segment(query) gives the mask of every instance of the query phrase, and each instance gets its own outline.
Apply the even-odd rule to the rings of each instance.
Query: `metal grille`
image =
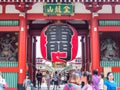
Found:
[[[3,72],[3,76],[5,79],[10,89],[11,88],[17,88],[18,78],[18,73],[16,72]]]

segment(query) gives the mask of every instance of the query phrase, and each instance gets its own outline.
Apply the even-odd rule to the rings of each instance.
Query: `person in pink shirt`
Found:
[[[81,90],[80,85],[80,78],[78,73],[72,73],[70,76],[68,83],[68,84],[65,85],[63,89],[64,90]]]
[[[92,79],[93,83],[93,87],[95,90],[99,90],[99,86],[100,78],[98,75],[98,70],[96,68],[94,71],[93,69],[93,74]]]

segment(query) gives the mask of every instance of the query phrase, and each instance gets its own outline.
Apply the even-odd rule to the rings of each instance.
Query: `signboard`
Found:
[[[40,40],[41,46],[40,44],[41,48],[41,53],[44,59],[54,62],[66,62],[72,60],[76,57],[78,48],[78,38],[77,33],[75,29],[69,25],[65,24],[53,24],[48,26],[42,31],[40,36],[41,36]]]
[[[64,15],[74,15],[74,5],[72,4],[56,3],[55,4],[53,3],[45,3],[43,8],[44,10],[44,15],[59,15],[57,16]]]
[[[53,62],[52,64],[54,68],[61,68],[59,69],[66,67],[66,63],[64,62]]]
[[[36,58],[36,64],[43,63],[43,58]]]

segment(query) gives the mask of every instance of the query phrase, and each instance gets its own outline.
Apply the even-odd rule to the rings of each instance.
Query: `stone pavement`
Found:
[[[47,87],[45,83],[43,83],[41,87],[42,88],[38,88],[40,89],[34,87],[33,90],[47,90]],[[60,88],[57,88],[57,90],[63,90],[64,85],[60,85]],[[51,85],[49,90],[53,90],[53,85]],[[56,90],[55,88],[54,90]]]

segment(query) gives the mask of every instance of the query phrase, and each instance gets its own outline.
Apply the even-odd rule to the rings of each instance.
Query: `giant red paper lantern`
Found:
[[[76,30],[71,26],[70,25],[61,23],[62,24],[53,24],[49,25],[43,29],[40,36],[41,36],[40,41],[41,51],[43,58],[52,62],[66,62],[72,60],[76,57],[78,48],[78,36]]]

